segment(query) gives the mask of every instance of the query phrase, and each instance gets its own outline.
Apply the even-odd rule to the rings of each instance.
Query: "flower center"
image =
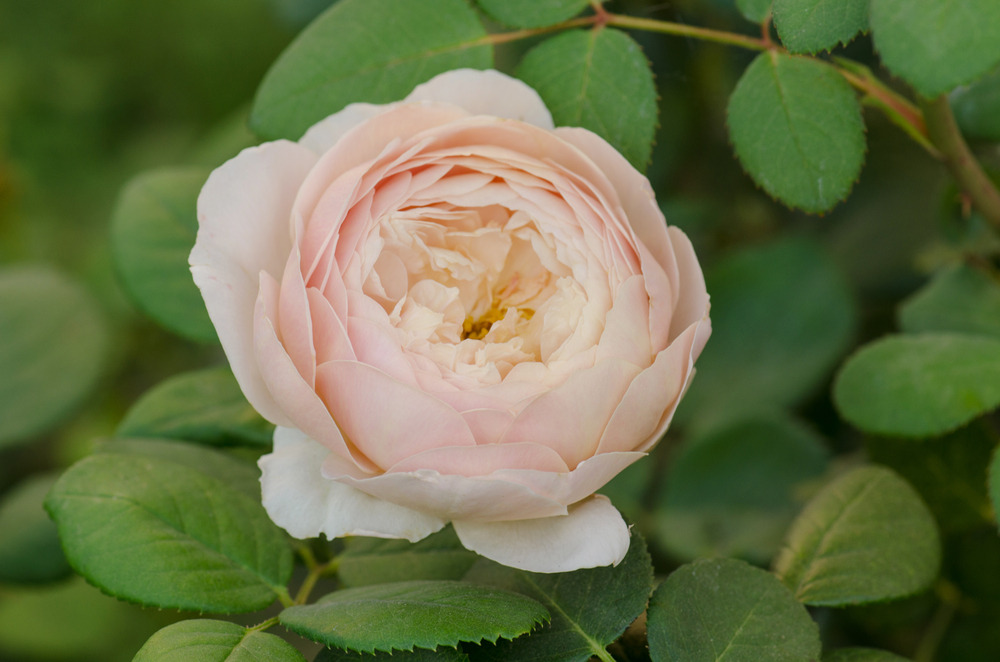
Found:
[[[494,298],[489,308],[477,318],[468,315],[462,324],[461,340],[471,339],[480,340],[486,337],[495,322],[504,319],[509,307],[503,306],[499,298]],[[530,320],[533,316],[535,311],[530,308],[514,308],[521,320]]]

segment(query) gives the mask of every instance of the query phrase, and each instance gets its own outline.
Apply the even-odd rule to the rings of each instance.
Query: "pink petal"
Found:
[[[461,412],[475,438],[478,445],[497,443],[513,422],[515,417],[510,411],[492,408],[466,410]]]
[[[619,513],[607,498],[596,495],[571,507],[568,515],[506,522],[482,522],[454,521],[454,528],[462,544],[467,548],[504,565],[528,571],[545,573],[568,572],[584,568],[616,565],[624,559],[629,547],[629,530]]]
[[[535,90],[522,82],[493,70],[458,69],[443,73],[418,86],[406,97],[405,102],[426,101],[454,104],[474,115],[489,115],[526,122],[545,129],[553,129],[553,123],[549,111]]]
[[[472,477],[487,475],[499,470],[512,469],[527,469],[544,472],[565,473],[570,470],[556,452],[547,447],[536,444],[523,443],[521,444],[494,444],[440,448],[427,451],[408,457],[388,469],[387,472],[403,473],[429,469],[442,474]]]
[[[652,358],[649,334],[650,301],[645,286],[645,279],[640,276],[631,276],[620,285],[614,299],[614,303],[606,318],[605,327],[598,346],[597,361],[612,357],[628,361],[642,368],[648,365]]]
[[[252,330],[260,271],[264,271],[274,276],[281,275],[291,247],[290,230],[291,208],[298,188],[316,161],[315,155],[294,143],[278,141],[245,150],[212,173],[201,191],[198,201],[199,232],[189,259],[194,280],[201,290],[209,313],[233,371],[245,395],[257,411],[273,422],[286,421],[264,385],[255,365]]]
[[[710,300],[705,285],[703,274],[690,241],[679,228],[670,227],[669,234],[677,260],[679,274],[678,279],[682,286],[671,324],[671,335],[678,334],[687,327],[708,316],[710,305]],[[694,354],[695,359],[700,353],[700,346]]]
[[[348,361],[332,361],[319,366],[317,374],[317,391],[348,440],[380,467],[387,468],[414,454],[435,448],[450,446],[474,445],[475,441],[469,428],[459,413],[441,401],[366,364]]]
[[[365,103],[354,103],[347,106],[310,127],[298,142],[320,156],[335,145],[348,131],[365,122],[395,105],[380,105]]]
[[[446,522],[441,519],[375,498],[341,483],[324,478],[320,470],[329,451],[296,429],[278,427],[275,433],[273,452],[260,458],[262,502],[272,520],[296,538],[310,538],[325,534],[329,539],[352,534],[388,538],[404,538],[414,542],[442,528]]]

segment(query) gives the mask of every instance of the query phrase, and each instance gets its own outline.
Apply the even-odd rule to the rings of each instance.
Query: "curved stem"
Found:
[[[1000,192],[972,153],[959,130],[946,95],[942,95],[934,99],[922,102],[929,138],[941,154],[941,158],[972,203],[988,222],[1000,231]]]
[[[757,51],[768,50],[773,45],[760,38],[756,38],[745,35],[654,19],[643,18],[609,13],[606,17],[606,24],[615,27],[628,28],[692,38],[735,46]]]

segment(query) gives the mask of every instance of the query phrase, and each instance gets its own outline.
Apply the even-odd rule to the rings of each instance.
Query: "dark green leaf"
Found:
[[[314,604],[289,607],[279,615],[281,623],[294,632],[325,644],[360,652],[411,650],[415,647],[432,649],[441,646],[454,646],[463,641],[495,641],[499,638],[513,638],[525,633],[550,617],[548,611],[536,601],[516,593],[455,581],[416,580],[345,589],[326,595]]]
[[[361,653],[334,648],[324,648],[312,662],[469,662],[469,656],[455,648],[442,647],[434,650],[417,648],[411,651],[377,652],[373,654]]]
[[[532,28],[548,26],[570,19],[580,13],[588,4],[589,0],[476,0],[478,5],[492,18],[505,25],[516,28]]]
[[[813,213],[825,212],[847,197],[861,170],[865,152],[865,137],[859,101],[847,81],[831,66],[818,60],[769,51],[758,56],[745,71],[730,98],[727,109],[729,132],[736,154],[745,170],[765,191],[789,206]]]
[[[907,333],[938,332],[951,331],[987,335],[1000,338],[1000,281],[982,270],[965,264],[961,264],[942,271],[925,287],[903,302],[899,310],[900,327]]]
[[[3,495],[0,505],[0,582],[19,583],[30,583],[54,581],[68,576],[71,570],[62,551],[55,525],[47,516],[42,504],[47,493],[56,479],[57,475],[45,474],[27,479]]]
[[[941,553],[938,532],[932,516],[913,488],[892,471],[878,466],[863,466],[838,478],[814,498],[792,526],[785,547],[775,562],[775,572],[803,603],[814,605],[838,606],[883,601],[911,595],[928,587],[937,574]]]
[[[552,616],[551,623],[529,635],[469,652],[475,662],[526,660],[534,662],[584,662],[618,638],[629,624],[644,611],[652,582],[651,562],[643,539],[633,530],[629,551],[619,566],[579,570],[568,573],[545,574],[525,572],[483,560],[479,561],[467,576],[467,580],[512,590],[534,598],[547,607]]]
[[[736,5],[740,12],[749,20],[756,23],[762,23],[769,13],[771,8],[772,0],[735,0]]]
[[[890,652],[868,648],[842,648],[823,655],[823,662],[907,662],[906,658],[901,657]]]
[[[915,488],[929,507],[940,527],[947,532],[961,531],[981,526],[992,519],[987,490],[987,466],[996,441],[988,426],[982,423],[975,422],[952,433],[938,438],[922,440],[876,437],[866,438],[866,448],[871,461],[888,466],[897,472]]]
[[[274,426],[264,421],[248,403],[227,366],[178,375],[158,385],[148,392],[129,410],[116,431],[117,436],[174,438],[214,445],[247,444],[267,447],[271,442]]]
[[[676,570],[654,593],[650,601],[647,624],[652,662],[795,662],[818,660],[821,649],[818,628],[806,610],[782,584],[770,573],[734,559],[712,559],[697,561]]]
[[[698,437],[689,438],[671,463],[654,518],[658,539],[675,557],[690,560],[702,556],[738,556],[762,563],[769,561],[779,549],[786,530],[805,500],[801,492],[825,472],[828,454],[821,439],[812,431],[787,416],[756,414],[734,420]]]
[[[886,66],[893,72],[908,81],[925,97],[936,97],[987,72],[1000,61],[1000,4],[993,0],[952,0],[946,3],[939,0],[870,0],[870,24],[875,46]]]
[[[305,658],[289,643],[272,634],[251,630],[233,623],[215,620],[202,619],[181,621],[164,628],[153,635],[133,658],[133,662],[305,662]]]
[[[344,552],[339,556],[338,577],[345,586],[359,586],[418,579],[427,580],[461,579],[479,557],[462,546],[452,528],[449,527],[416,543],[400,540],[355,537],[347,539]]]
[[[57,523],[67,557],[78,572],[111,595],[143,604],[220,613],[250,611],[266,607],[282,592],[291,572],[292,558],[285,536],[269,519],[258,501],[209,472],[152,455],[101,452],[76,463],[59,479],[46,501],[46,508]],[[207,465],[217,452],[191,446],[188,451],[202,453]]]
[[[990,73],[968,86],[956,89],[949,98],[957,121],[963,133],[968,137],[996,142],[1000,142],[1000,68],[996,68]]]
[[[95,303],[87,291],[65,277],[44,267],[21,266],[0,272],[0,424],[0,448],[29,440],[56,425],[76,408],[91,391],[101,374],[106,356],[108,341],[105,325]]]
[[[644,170],[649,161],[657,119],[656,91],[648,61],[635,41],[621,31],[607,28],[600,30],[583,30],[564,32],[541,43],[526,55],[517,69],[517,75],[539,93],[552,115],[556,125],[583,127],[595,132],[617,149],[639,170]]]
[[[812,394],[848,347],[855,325],[855,305],[843,279],[832,262],[815,243],[798,240],[786,240],[777,243],[744,249],[716,263],[706,274],[706,284],[712,296],[713,337],[698,361],[698,375],[682,402],[679,419],[693,415],[715,419],[720,413],[796,404]]]
[[[859,32],[867,28],[869,0],[774,0],[773,12],[775,26],[783,43],[790,51],[798,53],[815,53],[822,50],[829,50],[841,43],[846,44]]]
[[[199,192],[208,175],[208,170],[200,167],[162,169],[144,173],[131,180],[122,191],[112,217],[111,237],[113,256],[124,287],[139,307],[160,325],[187,338],[205,342],[216,342],[217,336],[202,299],[189,271],[188,257],[194,244],[198,227],[196,203]]]
[[[465,0],[423,0],[419,2],[400,2],[396,0],[341,0],[307,27],[273,65],[258,89],[251,115],[251,127],[264,138],[299,138],[310,126],[354,102],[386,103],[402,99],[417,85],[440,73],[462,67],[484,69],[492,67],[492,47],[484,41],[486,33],[475,12]]]
[[[994,451],[992,459],[989,465],[988,476],[988,488],[990,497],[992,504],[994,517],[1000,524],[1000,446]]]
[[[957,334],[927,334],[916,336],[890,336],[866,345],[846,362],[834,383],[834,400],[842,416],[856,426],[870,433],[892,436],[921,437],[941,435],[1000,405],[1000,339]]]

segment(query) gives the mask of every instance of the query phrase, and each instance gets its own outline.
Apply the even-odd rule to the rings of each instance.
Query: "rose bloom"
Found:
[[[629,529],[616,509],[595,491],[652,447],[663,434],[693,374],[693,364],[710,335],[709,300],[692,245],[681,231],[666,225],[647,180],[602,138],[582,128],[555,128],[544,103],[529,86],[495,71],[455,70],[419,86],[402,102],[383,105],[353,104],[311,127],[299,142],[275,141],[245,150],[212,173],[198,198],[199,233],[189,262],[234,373],[249,402],[276,427],[273,452],[261,458],[263,505],[273,520],[295,537],[362,535],[417,541],[451,523],[463,546],[506,565],[537,572],[555,572],[618,563],[629,548]]]

